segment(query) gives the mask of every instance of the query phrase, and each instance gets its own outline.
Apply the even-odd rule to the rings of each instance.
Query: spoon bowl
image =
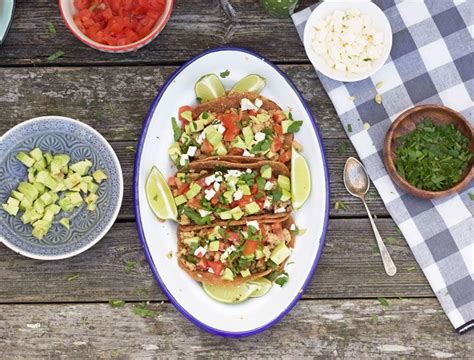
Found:
[[[359,198],[364,196],[368,192],[370,185],[369,178],[365,168],[360,161],[352,157],[347,159],[344,169],[344,184],[348,192],[352,195]]]

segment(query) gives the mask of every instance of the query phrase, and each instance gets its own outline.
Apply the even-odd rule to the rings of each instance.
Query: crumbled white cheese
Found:
[[[216,176],[215,181],[220,183],[221,182],[223,181],[223,177],[221,175],[217,175],[219,176]]]
[[[214,183],[213,187],[216,192],[219,191],[221,184],[218,182],[214,182]]]
[[[205,138],[206,137],[205,132],[201,132],[197,138],[196,140],[198,144],[202,144]]]
[[[242,199],[243,195],[243,192],[240,190],[238,190],[234,192],[233,197],[235,201]]]
[[[216,178],[214,174],[212,175],[211,175],[205,178],[205,183],[207,186],[211,185],[215,180],[216,182]]]
[[[207,216],[207,215],[211,214],[211,211],[209,211],[202,209],[198,209],[199,214],[203,217]]]
[[[214,274],[214,270],[210,267],[208,268],[208,272]]]
[[[276,209],[275,208],[274,213],[282,213],[286,212],[285,208],[283,207],[281,207]]]
[[[205,247],[200,246],[195,250],[194,254],[195,256],[200,257],[204,256],[206,254],[207,250]]]
[[[296,230],[296,226],[293,222],[293,224],[291,224],[290,229],[291,230],[293,231]]]
[[[246,150],[244,150],[243,155],[243,156],[250,157],[254,157],[255,155]]]
[[[223,261],[225,261],[230,254],[236,250],[236,247],[234,245],[230,245],[232,246],[227,247],[221,256],[220,260]]]
[[[214,189],[206,189],[205,192],[205,199],[209,201],[215,196],[216,192]]]
[[[260,99],[258,97],[255,101],[255,105],[258,109],[259,108],[263,105],[263,101]]]
[[[265,133],[259,132],[257,132],[254,136],[255,139],[257,143],[262,141],[265,140],[266,136]]]
[[[250,174],[251,172],[252,174],[252,170],[250,169],[246,169],[246,173]]]
[[[266,209],[270,209],[272,204],[271,200],[267,197],[264,202],[264,208]]]
[[[268,191],[272,189],[274,185],[272,182],[268,181],[267,181],[264,186],[264,190]]]
[[[189,156],[186,154],[182,154],[180,158],[180,162],[179,160],[181,166],[185,166],[187,162],[188,160],[189,162]]]
[[[227,175],[228,175],[232,177],[238,177],[242,175],[242,172],[239,170],[230,169],[227,171]]]
[[[258,110],[258,106],[257,108],[249,99],[245,98],[244,97],[241,101],[241,111],[256,110],[254,111]]]
[[[219,133],[223,134],[226,130],[226,129],[222,124],[218,124],[216,127],[216,129]]]
[[[258,221],[254,220],[252,221],[247,221],[246,225],[249,227],[250,226],[251,226],[255,229],[257,230],[259,229],[259,225]]]
[[[187,153],[188,156],[190,157],[194,157],[197,150],[197,147],[195,146],[189,146]]]

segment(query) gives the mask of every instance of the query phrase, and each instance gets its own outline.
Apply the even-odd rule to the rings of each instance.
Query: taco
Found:
[[[179,108],[179,118],[182,122],[180,126],[173,117],[174,142],[169,149],[169,155],[178,168],[185,166],[190,162],[205,160],[218,160],[249,163],[264,160],[279,161],[287,164],[291,159],[291,147],[293,140],[293,133],[299,130],[302,122],[293,120],[291,113],[282,111],[276,103],[262,96],[251,93],[232,93],[227,96],[219,98],[193,108],[186,106]]]
[[[268,275],[274,271],[282,271],[294,245],[296,228],[291,218],[287,214],[286,219],[270,223],[254,220],[241,225],[217,225],[209,227],[197,226],[178,226],[178,265],[195,280],[216,285],[236,285]]]
[[[283,163],[267,161],[248,164],[239,164],[221,161],[192,162],[186,172],[179,172],[168,180],[178,211],[178,222],[182,225],[228,224],[234,224],[264,217],[270,219],[283,219],[291,210],[291,188],[288,169]]]

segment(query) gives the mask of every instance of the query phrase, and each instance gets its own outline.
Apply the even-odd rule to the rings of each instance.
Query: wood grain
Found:
[[[0,303],[33,302],[82,302],[105,301],[116,298],[127,300],[162,300],[166,299],[157,286],[146,261],[133,223],[116,223],[103,240],[86,252],[68,260],[47,262],[28,259],[16,254],[4,246],[0,247]],[[377,224],[382,236],[389,239],[387,246],[399,270],[393,278],[386,276],[368,219],[335,219],[330,221],[324,251],[310,286],[304,295],[305,299],[397,297],[429,297],[434,295],[425,278],[419,269],[405,241],[397,232],[390,219],[378,219]],[[125,265],[128,260],[137,264],[130,272],[126,272]],[[79,273],[79,278],[72,282],[66,278]],[[163,261],[177,261],[168,258],[163,253]]]
[[[343,301],[339,300],[301,301],[279,324],[256,336],[240,339],[227,339],[211,335],[195,327],[169,304],[154,303],[149,306],[157,313],[156,318],[141,318],[133,313],[133,304],[128,304],[123,308],[115,309],[106,304],[92,304],[4,305],[0,306],[0,345],[3,359],[37,359],[41,358],[60,359],[121,359],[204,358],[266,358],[277,359],[314,358],[323,359],[336,358],[361,359],[470,358],[474,350],[474,332],[461,336],[456,334],[435,299],[411,299],[407,300],[391,300],[389,307],[383,307],[375,300],[359,300]]]
[[[304,49],[291,20],[271,17],[264,12],[259,1],[251,0],[202,0],[176,1],[169,23],[161,34],[151,43],[136,53],[118,54],[109,54],[97,51],[85,45],[75,38],[66,28],[59,13],[57,1],[43,0],[17,0],[13,24],[0,53],[0,65],[50,65],[49,56],[59,50],[64,50],[65,57],[53,62],[61,65],[82,64],[175,64],[183,62],[202,51],[209,48],[229,44],[251,48],[274,61],[287,62],[308,62]],[[56,26],[57,34],[50,34],[48,28],[48,21],[52,21]],[[309,5],[312,1],[304,0],[300,4],[301,9]],[[278,38],[274,33],[278,28]]]

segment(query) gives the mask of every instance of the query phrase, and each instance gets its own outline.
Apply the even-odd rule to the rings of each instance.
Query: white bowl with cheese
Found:
[[[307,22],[304,33],[304,44],[307,55],[315,68],[324,75],[337,81],[350,82],[359,81],[369,77],[380,69],[389,57],[392,45],[392,31],[388,19],[378,6],[368,1],[325,1],[315,8]]]

